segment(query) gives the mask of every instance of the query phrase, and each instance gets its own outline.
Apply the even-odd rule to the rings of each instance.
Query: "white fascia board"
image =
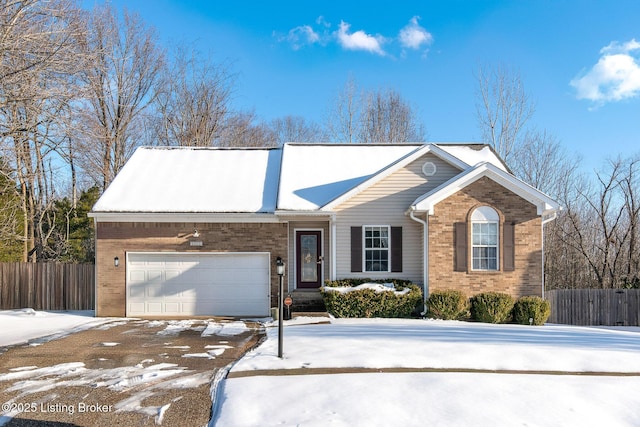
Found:
[[[141,212],[89,212],[88,216],[94,218],[96,222],[150,222],[173,223],[191,222],[196,223],[275,223],[282,222],[277,216],[272,213],[163,213]]]
[[[322,217],[330,217],[336,214],[332,211],[315,211],[317,210],[308,211],[284,210],[275,210],[275,215],[279,217],[305,216]]]
[[[380,181],[406,165],[426,154],[431,153],[448,163],[462,170],[467,169],[469,165],[433,144],[425,144],[393,163],[373,175],[372,177],[320,208],[321,211],[331,211],[336,207]]]
[[[548,196],[526,183],[511,175],[492,164],[485,162],[449,180],[430,192],[420,197],[411,205],[410,210],[421,212],[426,212],[430,215],[434,215],[434,208],[437,203],[451,196],[457,192],[481,178],[486,176],[509,190],[519,196],[536,206],[538,215],[546,215],[561,209],[560,205]]]

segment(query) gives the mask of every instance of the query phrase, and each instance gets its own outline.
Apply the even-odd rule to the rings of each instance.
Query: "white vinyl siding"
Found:
[[[337,278],[354,277],[364,278],[369,277],[377,278],[390,277],[411,280],[418,284],[422,284],[423,278],[423,236],[422,226],[405,215],[406,210],[415,199],[437,187],[461,171],[431,154],[426,154],[351,198],[335,208],[337,228],[336,244],[337,256]],[[350,228],[354,226],[361,227],[368,224],[383,224],[395,227],[402,227],[403,264],[402,273],[380,272],[372,272],[352,273],[350,262],[351,253],[350,242]],[[436,166],[437,173],[433,176],[426,178],[421,169],[426,161],[432,161]]]

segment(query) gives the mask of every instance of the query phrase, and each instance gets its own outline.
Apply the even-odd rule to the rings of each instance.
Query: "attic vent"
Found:
[[[432,162],[425,162],[422,167],[422,171],[425,176],[428,177],[435,175],[437,169],[435,164]]]

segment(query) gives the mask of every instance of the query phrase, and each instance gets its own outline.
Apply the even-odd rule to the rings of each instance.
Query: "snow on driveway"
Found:
[[[425,320],[383,319],[331,319],[331,324],[284,327],[284,359],[277,358],[277,327],[268,330],[268,339],[259,347],[246,355],[233,367],[231,377],[226,380],[217,407],[217,416],[211,426],[253,426],[292,425],[315,426],[403,425],[412,426],[509,426],[514,425],[543,426],[591,425],[626,426],[640,425],[640,333],[638,328],[608,329],[551,325],[539,327]],[[544,371],[548,374],[449,372],[371,373],[344,373],[328,375],[292,375],[268,376],[268,370],[306,369],[310,374],[318,372],[312,368],[391,368]],[[233,378],[234,374],[256,376]]]
[[[93,312],[46,312],[24,309],[0,311],[0,346],[15,346],[37,353],[41,351],[39,344],[66,337],[70,340],[79,335],[69,335],[92,328],[103,331],[126,325],[121,331],[104,335],[118,340],[97,340],[93,344],[87,340],[80,343],[92,357],[86,360],[80,355],[63,363],[52,363],[47,366],[37,366],[32,363],[9,368],[6,372],[0,371],[0,393],[6,397],[0,415],[0,427],[21,414],[20,402],[44,402],[63,401],[66,408],[60,416],[67,416],[68,420],[76,421],[74,411],[81,404],[72,399],[65,402],[66,391],[71,387],[87,387],[87,399],[92,400],[88,396],[108,396],[107,391],[112,392],[113,404],[105,404],[109,413],[135,412],[150,417],[160,424],[177,400],[182,399],[182,390],[208,387],[215,371],[229,362],[223,359],[218,363],[190,363],[189,358],[204,358],[210,362],[230,352],[234,354],[246,338],[235,338],[251,330],[244,323],[210,320],[169,320],[155,321],[115,318],[93,318]],[[167,399],[168,393],[178,394],[175,399],[152,405],[145,403],[148,399]],[[112,359],[97,356],[123,347],[127,348],[111,354]],[[204,416],[209,417],[208,407],[204,403]],[[47,412],[37,405],[40,415]],[[166,360],[185,363],[162,363]],[[185,342],[194,345],[177,345]],[[105,352],[92,350],[97,347]],[[180,335],[186,331],[186,338]],[[19,346],[29,342],[29,346]],[[194,350],[203,352],[189,353]],[[55,352],[49,355],[55,358]],[[148,354],[151,358],[142,358]],[[38,359],[42,363],[48,360]]]

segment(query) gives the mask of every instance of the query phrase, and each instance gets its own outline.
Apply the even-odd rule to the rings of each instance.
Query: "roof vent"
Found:
[[[428,161],[423,164],[422,168],[422,172],[426,177],[430,177],[436,174],[437,169],[435,164],[432,162]]]

